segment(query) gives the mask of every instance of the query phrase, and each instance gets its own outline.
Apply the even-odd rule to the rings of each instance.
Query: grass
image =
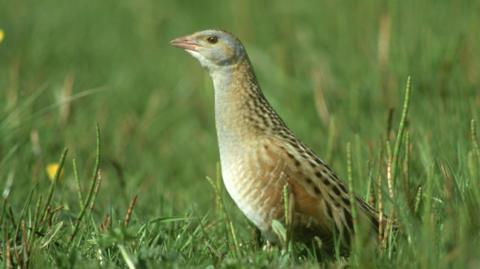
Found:
[[[357,268],[474,268],[480,265],[480,151],[479,147],[480,87],[480,38],[476,32],[480,22],[478,1],[346,1],[307,1],[266,3],[255,1],[125,1],[69,2],[27,1],[0,1],[0,28],[4,33],[0,48],[0,185],[2,192],[0,211],[0,260],[4,267],[57,268],[130,268],[227,267],[306,268],[347,266]],[[402,235],[396,238],[389,232],[378,248],[357,237],[350,257],[309,252],[300,256],[289,246],[264,249],[258,244],[258,234],[231,201],[221,182],[213,117],[213,91],[209,77],[190,56],[168,46],[168,41],[174,37],[210,27],[228,29],[244,41],[266,96],[295,133],[328,162],[356,193],[398,220]],[[64,168],[50,180],[45,168],[52,162]],[[405,101],[406,89],[411,89],[409,100]]]

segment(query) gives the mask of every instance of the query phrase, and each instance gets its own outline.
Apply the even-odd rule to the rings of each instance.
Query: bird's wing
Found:
[[[283,137],[268,137],[268,143],[269,147],[266,151],[266,155],[280,163],[281,167],[282,179],[286,180],[291,187],[295,201],[295,211],[307,216],[313,217],[319,226],[331,231],[334,230],[348,236],[353,232],[353,227],[352,204],[350,198],[350,194],[345,185],[330,168],[307,147],[292,135],[286,135]],[[362,223],[366,222],[373,226],[374,230],[378,230],[379,224],[377,211],[359,197],[354,195],[354,202],[357,214]]]

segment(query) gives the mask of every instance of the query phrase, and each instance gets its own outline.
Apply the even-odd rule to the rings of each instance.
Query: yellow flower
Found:
[[[52,181],[56,180],[55,179],[55,176],[57,172],[57,171],[60,167],[58,163],[51,163],[46,166],[46,172],[48,176],[48,178]],[[64,177],[64,173],[63,168],[59,176],[59,180],[60,180]]]
[[[3,30],[1,28],[0,31],[0,42],[1,44],[3,40],[5,35]]]

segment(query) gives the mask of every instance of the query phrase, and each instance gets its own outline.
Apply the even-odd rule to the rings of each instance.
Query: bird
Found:
[[[225,188],[237,206],[250,221],[260,230],[268,242],[278,243],[280,239],[271,224],[276,220],[286,223],[286,214],[291,214],[292,239],[305,242],[315,237],[331,246],[336,238],[347,248],[354,233],[354,211],[357,219],[366,224],[368,232],[378,236],[380,225],[385,225],[387,219],[360,197],[349,191],[346,185],[329,166],[298,138],[287,126],[265,97],[260,87],[246,50],[241,41],[228,31],[208,29],[170,40],[170,45],[184,50],[196,59],[208,72],[213,81],[214,91],[215,122],[219,151],[221,171]],[[289,213],[285,209],[285,187],[289,192]]]

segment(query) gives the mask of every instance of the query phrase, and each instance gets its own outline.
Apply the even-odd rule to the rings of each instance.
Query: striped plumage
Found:
[[[170,44],[184,49],[197,59],[209,72],[213,80],[215,91],[215,116],[223,179],[228,192],[242,212],[265,234],[268,240],[277,241],[270,225],[274,219],[283,220],[284,206],[282,200],[282,191],[286,183],[290,187],[293,199],[293,224],[294,238],[301,240],[316,236],[329,242],[336,234],[347,240],[353,231],[352,207],[348,190],[345,185],[328,166],[310,149],[301,142],[290,130],[271,106],[262,93],[245,50],[240,41],[228,33],[216,30],[207,30],[173,40]],[[359,197],[355,196],[355,203],[360,220],[371,224],[372,231],[378,231],[379,221],[377,212]]]

